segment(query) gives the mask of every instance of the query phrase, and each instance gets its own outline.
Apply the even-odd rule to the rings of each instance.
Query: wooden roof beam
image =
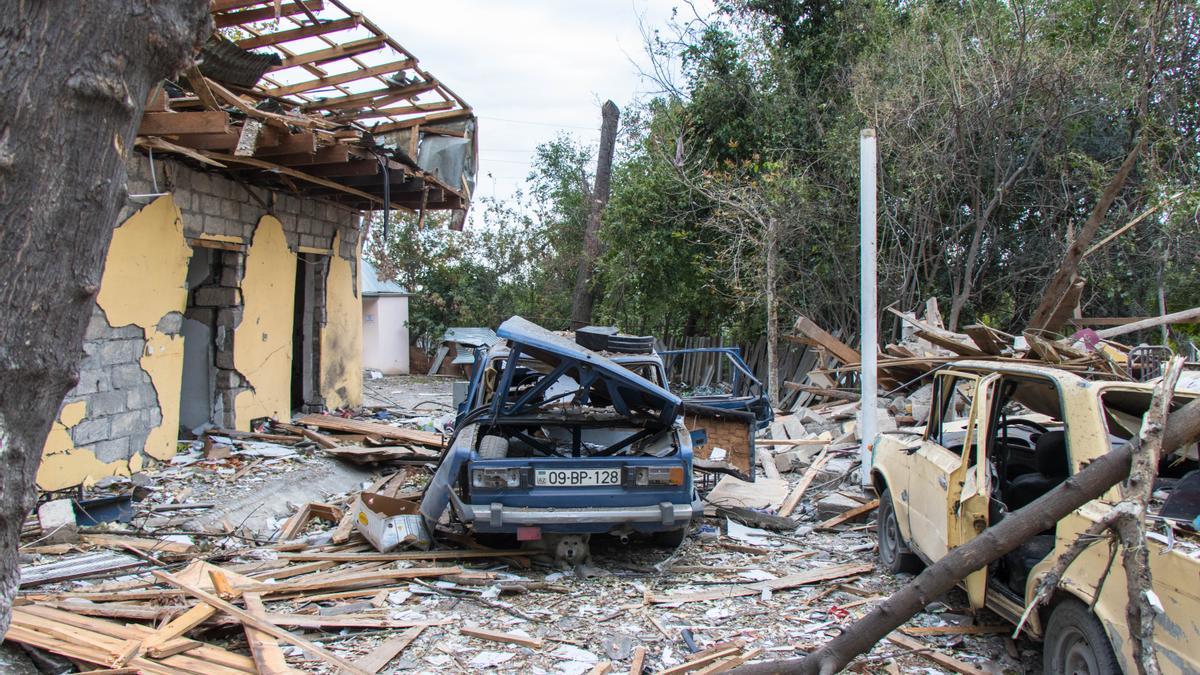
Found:
[[[315,65],[343,59],[354,55],[377,50],[386,45],[387,37],[371,37],[320,50],[296,55],[284,59],[280,65],[271,67],[267,72],[272,72],[298,66],[311,64]]]
[[[276,9],[273,5],[260,9],[246,10],[234,12],[214,14],[213,19],[215,28],[223,28],[235,26],[240,24],[274,20],[276,16]],[[302,0],[302,2],[290,2],[279,7],[279,16],[290,16],[298,14],[306,14],[311,11],[320,11],[324,9],[324,0]]]
[[[461,118],[469,118],[474,114],[469,110],[457,110],[455,111],[433,113],[416,118],[405,120],[395,123],[383,125],[372,130],[375,133],[382,133],[415,127],[438,121],[455,120]],[[445,134],[448,135],[457,135],[455,134]]]
[[[270,96],[284,96],[298,94],[318,89],[360,80],[404,70],[412,67],[416,62],[410,58],[402,60],[367,68],[359,69],[341,74],[329,76],[295,84],[265,90]]]
[[[366,106],[378,106],[397,101],[414,97],[437,88],[439,84],[435,81],[420,82],[400,87],[389,87],[336,98],[319,99],[303,105],[301,110],[306,111],[324,109],[333,110]],[[348,117],[369,116],[379,115],[372,110],[371,113],[353,114]]]
[[[319,148],[315,153],[301,153],[277,155],[271,156],[270,161],[280,164],[290,166],[318,165],[323,164],[339,164],[348,162],[351,158],[348,146],[341,144]]]
[[[353,14],[350,18],[328,21],[304,27],[265,34],[236,41],[237,46],[244,49],[253,49],[326,34],[354,28],[361,25],[362,14]]]
[[[229,115],[222,111],[205,111],[203,112],[161,112],[144,114],[138,129],[138,135],[153,136],[193,134],[220,134],[228,131]]]
[[[195,151],[210,159],[235,164],[239,164],[267,170],[316,185],[367,200],[372,203],[383,205],[384,201],[380,197],[337,183],[337,182],[306,173],[286,166],[248,157],[240,157],[207,151]],[[411,210],[404,206],[393,202],[390,206],[394,209]]]

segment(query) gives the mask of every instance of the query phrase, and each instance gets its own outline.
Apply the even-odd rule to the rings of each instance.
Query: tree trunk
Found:
[[[151,87],[190,64],[195,50],[212,30],[208,0],[131,0],[100,2],[39,1],[11,4],[0,16],[0,111],[0,247],[6,262],[0,266],[0,447],[0,633],[6,630],[19,578],[17,555],[20,527],[35,502],[35,477],[46,438],[64,396],[78,380],[83,337],[99,287],[103,261],[125,192],[125,164]]]
[[[604,209],[609,198],[612,166],[619,115],[618,107],[610,100],[603,105],[601,135],[596,174],[589,217],[585,229],[583,245],[572,298],[572,328],[578,328],[590,324],[594,300],[593,275],[596,262],[600,254],[601,246],[598,234]]]
[[[927,568],[911,582],[838,636],[810,655],[800,658],[755,664],[730,671],[741,674],[798,673],[828,675],[842,670],[857,656],[868,651],[880,640],[951,589],[962,579],[1016,548],[1031,537],[1054,526],[1063,517],[1097,497],[1129,475],[1133,453],[1138,451],[1139,438],[1097,459],[1061,484],[1025,507],[1009,515],[968,543],[953,549],[943,558]],[[1171,414],[1163,434],[1162,452],[1166,454],[1200,437],[1200,398]]]
[[[767,222],[766,253],[766,271],[767,333],[767,346],[768,368],[767,391],[772,405],[778,406],[780,401],[780,376],[778,362],[779,325],[778,316],[778,300],[777,291],[778,265],[779,219],[772,217]]]

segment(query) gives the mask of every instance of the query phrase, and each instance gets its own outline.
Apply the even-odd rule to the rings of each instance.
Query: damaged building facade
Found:
[[[202,426],[249,432],[257,419],[288,420],[293,412],[330,410],[361,405],[363,335],[359,264],[368,212],[389,208],[419,214],[427,210],[454,210],[460,225],[475,180],[475,119],[468,104],[418,65],[418,60],[367,19],[334,0],[276,7],[270,2],[213,3],[215,32],[191,72],[159,88],[148,102],[135,149],[127,161],[127,201],[117,222],[85,340],[79,382],[67,396],[49,435],[37,481],[42,490],[57,490],[138,471],[149,461],[171,459],[179,438]],[[280,22],[262,23],[281,10]]]

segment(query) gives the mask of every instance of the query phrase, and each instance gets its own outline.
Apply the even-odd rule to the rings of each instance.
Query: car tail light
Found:
[[[475,468],[472,472],[472,486],[478,488],[516,488],[521,486],[521,471],[517,468]]]
[[[684,484],[684,470],[680,467],[639,467],[635,469],[634,484],[640,486],[649,486],[668,485],[679,486]]]

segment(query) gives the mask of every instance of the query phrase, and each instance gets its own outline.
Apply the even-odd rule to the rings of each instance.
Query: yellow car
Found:
[[[1052,489],[1087,463],[1136,436],[1152,395],[1153,383],[1094,381],[1048,366],[966,361],[935,373],[930,421],[923,435],[883,434],[876,440],[871,479],[881,500],[878,515],[879,555],[883,566],[894,572],[919,570]],[[1200,673],[1200,540],[1192,526],[1200,510],[1200,467],[1194,445],[1179,450],[1161,461],[1148,537],[1154,590],[1165,610],[1154,627],[1157,653],[1163,672]],[[1029,615],[1023,630],[1044,642],[1044,673],[1135,673],[1125,616],[1126,584],[1120,555],[1110,556],[1109,539],[1098,539],[1069,567],[1051,601]],[[1078,534],[1102,517],[1121,498],[1118,485],[992,564],[970,575],[962,584],[973,610],[985,607],[1018,624],[1042,577]],[[1181,406],[1196,394],[1178,390],[1173,405]]]

